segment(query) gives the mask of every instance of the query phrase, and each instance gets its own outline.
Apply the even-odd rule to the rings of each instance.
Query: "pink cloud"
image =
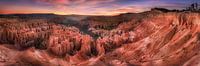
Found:
[[[34,1],[40,2],[52,4],[60,5],[64,5],[77,4],[75,5],[84,4],[97,4],[109,2],[116,1],[114,0],[36,0]]]
[[[92,12],[90,11],[95,12],[96,12],[104,10],[104,11],[108,10],[107,8],[99,7],[98,6],[102,5],[104,3],[108,3],[116,1],[117,0],[33,0],[39,3],[46,4],[44,3],[49,4],[55,6],[55,8],[53,9],[64,12],[67,14],[87,14]],[[87,10],[90,9],[92,10]],[[99,8],[96,8],[97,7]]]
[[[68,4],[69,2],[69,0],[35,0],[36,2],[45,3],[51,4],[60,5]]]

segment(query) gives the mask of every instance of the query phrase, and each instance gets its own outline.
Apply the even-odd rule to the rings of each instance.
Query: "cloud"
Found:
[[[86,14],[90,12],[91,13],[95,12],[96,11],[102,11],[102,9],[106,11],[107,10],[109,9],[105,7],[101,7],[104,6],[105,4],[109,4],[110,5],[115,3],[111,3],[117,1],[115,0],[32,0],[37,3],[49,5],[54,7],[53,9],[65,12],[67,14]]]
[[[66,5],[64,6],[69,5],[79,5],[86,4],[91,5],[98,4],[112,2],[116,0],[33,0],[35,1],[45,3],[57,5]]]
[[[37,2],[42,3],[44,3],[52,5],[56,7],[57,9],[55,10],[59,10],[65,12],[67,14],[75,14],[90,15],[116,15],[121,13],[134,12],[141,12],[145,10],[141,7],[137,6],[125,6],[115,3],[116,1],[120,1],[118,0],[37,0]]]
[[[179,1],[160,0],[16,0],[12,2],[5,0],[7,2],[0,2],[1,3],[0,10],[10,9],[10,11],[13,10],[18,10],[17,12],[23,12],[24,8],[29,8],[29,11],[34,12],[39,12],[39,11],[43,12],[47,11],[48,13],[51,12],[57,14],[74,14],[91,15],[110,15],[122,13],[133,12],[140,12],[150,10],[150,8],[159,7],[173,8],[175,9],[180,8],[184,8],[185,6],[185,2]],[[19,6],[17,9],[16,6]],[[13,11],[11,12],[15,12],[16,11]],[[2,12],[7,12],[5,11],[4,11]],[[10,4],[5,4],[8,3]]]
[[[63,4],[68,3],[68,0],[35,0],[38,2],[42,2],[54,4]]]

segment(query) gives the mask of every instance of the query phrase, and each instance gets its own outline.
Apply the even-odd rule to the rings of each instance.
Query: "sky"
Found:
[[[0,0],[0,14],[19,14],[40,13],[51,13],[63,15],[77,14],[82,15],[115,15],[117,14],[131,12],[136,13],[150,10],[152,8],[157,7],[161,7],[171,9],[183,9],[192,3],[196,2],[200,4],[200,0]]]

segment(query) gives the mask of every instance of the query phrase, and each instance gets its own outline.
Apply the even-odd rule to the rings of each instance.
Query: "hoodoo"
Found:
[[[132,66],[136,65],[143,66],[198,66],[200,63],[199,61],[200,57],[199,50],[200,52],[200,14],[191,12],[163,12],[155,13],[156,11],[150,11],[148,12],[133,14],[132,13],[114,16],[109,16],[95,17],[91,16],[87,18],[81,20],[75,25],[52,22],[48,22],[48,19],[43,21],[43,20],[36,22],[27,19],[25,22],[15,21],[17,22],[7,22],[8,19],[15,19],[13,18],[1,18],[0,33],[0,43],[1,41],[0,50],[0,65],[8,65],[25,66],[29,65],[46,66],[71,66],[75,65],[80,66],[86,65],[87,66],[91,65],[94,66],[111,66],[109,65],[118,66]],[[124,18],[124,20],[118,20],[118,18]],[[104,21],[105,18],[111,21]],[[84,28],[87,30],[80,30]]]

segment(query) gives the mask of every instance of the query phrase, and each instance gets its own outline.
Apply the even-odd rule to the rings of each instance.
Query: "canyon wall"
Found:
[[[200,66],[200,53],[199,55],[200,47],[200,13],[181,12],[155,13],[149,13],[129,14],[110,17],[91,17],[81,20],[77,23],[78,25],[63,24],[54,22],[48,22],[48,20],[32,21],[28,20],[24,22],[17,21],[11,22],[13,21],[8,22],[10,18],[6,20],[6,18],[1,18],[0,23],[0,44],[0,65],[7,66]],[[91,33],[86,33],[82,30],[83,28]],[[106,21],[102,19],[110,20],[111,21]],[[121,18],[123,20],[118,20]]]

